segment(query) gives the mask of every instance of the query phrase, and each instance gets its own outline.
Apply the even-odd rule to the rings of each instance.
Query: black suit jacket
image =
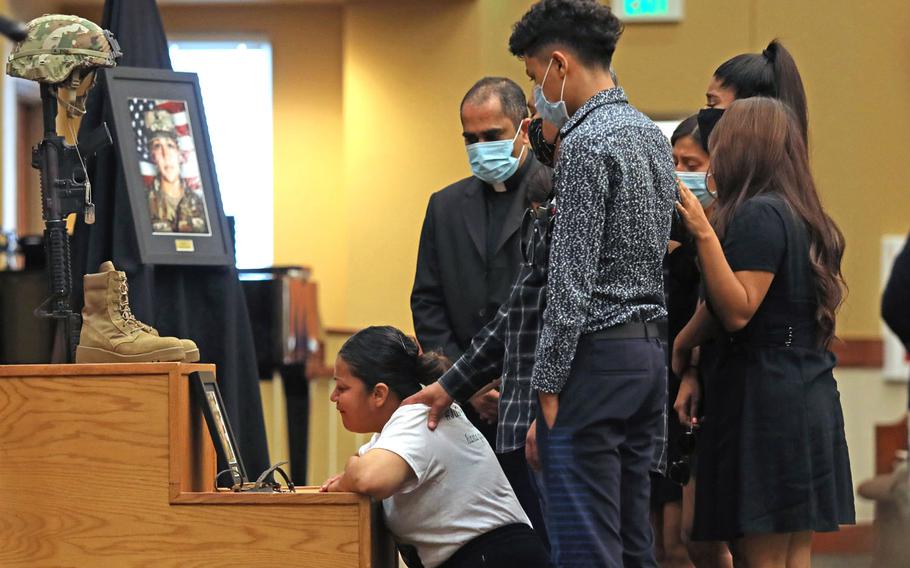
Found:
[[[507,298],[521,261],[519,229],[528,203],[528,189],[533,184],[551,184],[550,170],[530,156],[506,185],[517,179],[517,187],[510,187],[510,191],[517,191],[496,243],[496,253],[487,259],[487,216],[484,192],[491,190],[486,183],[475,177],[463,179],[432,195],[427,210],[420,239],[415,280],[411,298],[412,315],[418,340],[424,350],[442,349],[453,362],[469,347],[471,339],[495,314],[499,307]]]

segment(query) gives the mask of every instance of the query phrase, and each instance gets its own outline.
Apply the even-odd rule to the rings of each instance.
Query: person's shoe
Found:
[[[84,306],[82,310],[82,328],[76,354],[76,363],[125,363],[167,361],[182,362],[186,356],[181,340],[171,337],[159,337],[144,331],[130,311],[126,273],[115,271],[112,264],[106,263],[101,266],[101,273],[84,275]]]
[[[193,340],[178,338],[184,351],[184,357],[183,362],[188,363],[193,363],[200,360],[200,353],[198,348]],[[144,331],[154,336],[159,336],[159,332],[153,327],[138,320],[133,317],[133,321]],[[106,261],[98,268],[100,273],[117,271],[111,261]]]

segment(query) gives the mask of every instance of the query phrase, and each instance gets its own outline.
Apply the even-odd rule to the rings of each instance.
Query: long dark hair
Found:
[[[385,383],[402,400],[420,391],[423,386],[433,382],[441,376],[451,365],[447,358],[437,352],[420,353],[417,343],[398,329],[390,326],[370,326],[351,336],[343,345],[338,354],[350,367],[353,375],[365,383],[371,391],[378,383]]]
[[[802,80],[794,59],[776,38],[760,54],[752,53],[740,54],[721,64],[714,73],[722,86],[732,88],[737,99],[759,96],[769,97],[781,100],[794,112],[804,138],[808,142],[808,111],[805,91]]]
[[[745,200],[762,194],[773,193],[779,194],[808,228],[810,262],[815,278],[817,304],[816,319],[820,329],[823,345],[827,346],[834,337],[835,315],[846,294],[846,286],[840,269],[845,245],[843,234],[821,205],[810,170],[804,139],[799,130],[798,122],[789,106],[779,100],[763,97],[736,100],[726,111],[710,138],[711,169],[717,186],[718,205],[712,219],[718,236],[722,238],[737,209]]]

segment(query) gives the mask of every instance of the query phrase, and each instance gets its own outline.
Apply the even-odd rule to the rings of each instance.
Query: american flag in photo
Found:
[[[144,113],[153,110],[162,110],[170,113],[175,125],[177,136],[177,144],[183,158],[181,169],[181,177],[188,188],[198,191],[202,190],[193,137],[185,101],[148,99],[133,98],[129,100],[128,106],[131,117],[131,124],[136,136],[136,150],[139,157],[141,175],[145,184],[150,187],[157,173],[157,167],[151,159],[148,146],[148,133],[145,127]]]

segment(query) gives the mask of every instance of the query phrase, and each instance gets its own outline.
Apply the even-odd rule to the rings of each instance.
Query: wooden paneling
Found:
[[[371,558],[370,500],[354,494],[320,494],[312,487],[298,494],[246,494],[207,492],[214,477],[214,455],[206,433],[188,436],[187,431],[203,429],[196,412],[190,412],[186,373],[205,366],[171,364],[136,365],[0,366],[0,566],[181,566],[305,566],[315,568],[381,566]]]
[[[855,338],[837,339],[832,345],[831,349],[838,358],[838,367],[880,368],[883,366],[883,343],[881,339]]]
[[[817,555],[852,556],[869,555],[875,550],[876,536],[874,526],[870,523],[864,523],[856,525],[840,527],[838,532],[814,533],[812,539],[812,552]]]
[[[876,462],[875,475],[889,474],[894,471],[898,451],[908,449],[908,418],[903,418],[892,424],[879,424],[875,426]]]

